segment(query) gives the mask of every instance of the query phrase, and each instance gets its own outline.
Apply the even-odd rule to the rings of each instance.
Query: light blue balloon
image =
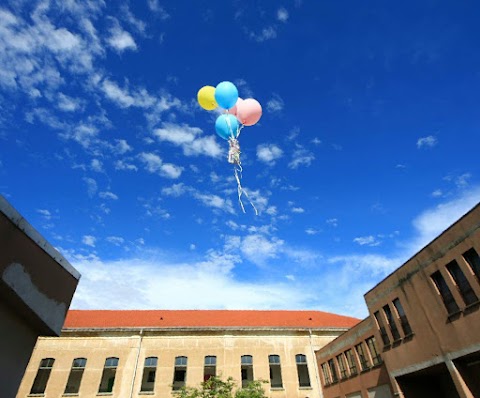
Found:
[[[216,119],[215,126],[216,132],[222,139],[228,140],[231,138],[236,138],[239,125],[238,120],[234,115],[228,114],[222,114]]]
[[[219,106],[225,109],[231,109],[236,103],[238,99],[238,90],[234,84],[227,81],[219,83],[216,87],[215,92],[215,100]]]

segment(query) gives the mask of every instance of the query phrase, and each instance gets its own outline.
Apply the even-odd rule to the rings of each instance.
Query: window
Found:
[[[207,381],[212,377],[216,376],[216,356],[206,356],[204,362],[204,381]]]
[[[347,362],[349,367],[350,375],[352,376],[357,374],[357,367],[355,357],[352,350],[350,349],[344,352],[347,359]]]
[[[347,376],[347,372],[346,367],[345,358],[343,354],[341,354],[336,357],[339,367],[340,371],[340,375],[341,379],[345,379]]]
[[[480,258],[478,254],[473,247],[471,249],[464,253],[463,256],[469,265],[479,281],[480,281]]]
[[[281,368],[280,361],[280,357],[277,355],[270,355],[269,357],[270,379],[271,388],[282,388],[283,386]]]
[[[322,371],[324,379],[324,385],[328,385],[331,384],[331,381],[328,367],[327,363],[323,363],[321,366]]]
[[[154,391],[154,385],[155,381],[158,358],[156,357],[147,357],[145,360],[142,380],[141,387],[141,392],[150,392]]]
[[[245,355],[241,357],[241,372],[242,388],[245,388],[250,382],[254,380],[253,369],[253,359],[251,355]]]
[[[187,357],[183,356],[180,356],[175,358],[174,378],[173,381],[173,390],[179,390],[183,387],[184,387],[186,383],[187,363]]]
[[[380,311],[376,311],[374,314],[381,337],[384,345],[386,346],[390,345],[390,340],[385,328],[383,324],[383,321],[379,312]]]
[[[78,393],[86,364],[86,358],[75,358],[72,363],[72,367],[69,376],[64,393],[74,394]]]
[[[430,276],[435,285],[440,295],[449,315],[459,311],[459,308],[447,284],[440,271],[437,271]]]
[[[472,289],[472,288],[464,274],[455,260],[454,260],[445,266],[452,277],[466,305],[472,304],[478,301],[478,298]]]
[[[39,368],[30,392],[30,394],[43,394],[45,391],[55,359],[51,358],[46,358],[41,360]]]
[[[400,339],[400,335],[396,325],[390,308],[388,304],[383,307],[383,310],[387,319],[388,324],[392,334],[392,336],[394,340],[395,341]]]
[[[372,360],[374,366],[380,364],[382,361],[380,356],[376,348],[375,342],[375,338],[372,336],[366,340],[367,346],[369,350]]]
[[[306,358],[306,356],[302,354],[297,354],[296,357],[297,371],[298,375],[299,385],[301,387],[309,387],[311,386],[310,381],[307,363]]]
[[[330,367],[330,371],[332,378],[332,382],[334,383],[338,381],[338,379],[337,372],[335,366],[333,358],[328,361],[329,369]]]
[[[119,359],[115,357],[111,357],[106,359],[99,388],[99,393],[112,393],[116,374],[116,367],[117,369]]]
[[[413,333],[406,316],[402,305],[401,304],[400,300],[397,298],[393,300],[393,304],[396,310],[399,317],[400,323],[405,336],[409,336]]]
[[[356,344],[355,348],[358,355],[362,370],[368,370],[370,366],[369,360],[367,355],[365,354],[363,346],[363,343],[361,343],[357,345]]]

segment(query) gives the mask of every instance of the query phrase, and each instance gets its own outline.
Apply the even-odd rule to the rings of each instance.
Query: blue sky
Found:
[[[206,308],[315,309],[362,317],[366,315],[362,295],[480,200],[479,160],[480,94],[479,5],[475,2],[410,1],[398,3],[373,1],[193,2],[151,0],[131,2],[5,0],[0,10],[0,192],[83,274],[72,308],[144,308],[201,309]],[[203,85],[215,85],[224,80],[235,82],[242,98],[255,97],[265,110],[259,124],[243,129],[240,139],[244,172],[242,183],[260,213],[257,217],[247,202],[245,215],[238,204],[233,170],[226,160],[229,144],[214,133],[215,112],[204,111],[196,104],[196,93]]]

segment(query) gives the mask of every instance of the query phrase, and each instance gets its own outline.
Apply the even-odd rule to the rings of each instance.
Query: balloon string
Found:
[[[244,205],[241,199],[243,193],[253,208],[258,217],[258,212],[256,208],[250,199],[247,193],[243,188],[241,184],[242,173],[243,169],[241,165],[240,156],[240,147],[237,139],[231,138],[229,141],[230,148],[229,150],[228,159],[229,163],[234,164],[234,173],[237,183],[237,187],[238,199],[243,213],[245,213]]]

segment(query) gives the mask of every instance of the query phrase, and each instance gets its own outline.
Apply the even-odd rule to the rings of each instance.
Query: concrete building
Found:
[[[321,372],[325,398],[343,397],[354,398],[390,397],[389,392],[396,396],[408,398],[480,398],[480,204],[469,212],[372,289],[364,295],[370,317],[316,353]],[[342,362],[346,357],[346,350],[357,346],[363,339],[363,354],[357,349],[353,350],[355,363],[363,370],[358,374],[342,376]],[[374,351],[380,353],[383,363],[373,363]],[[376,389],[387,384],[387,371],[390,381],[390,388]]]
[[[0,349],[0,396],[7,398],[15,397],[38,336],[58,336],[60,332],[80,276],[64,257],[60,254],[1,196],[0,197]]]
[[[235,378],[239,387],[251,380],[266,379],[265,389],[269,397],[322,398],[314,352],[356,324],[358,319],[316,311],[177,311],[157,310],[153,311],[70,311],[60,338],[43,337],[38,340],[17,397],[22,398],[34,395],[53,397],[72,395],[83,397],[106,395],[117,397],[140,397],[146,395],[170,397],[184,385],[197,386],[211,375]]]
[[[374,326],[372,318],[368,317],[361,322],[321,349],[316,353],[323,391],[323,398],[330,398],[344,397],[353,398],[389,398],[393,397],[394,392],[390,381],[390,377],[381,356],[374,334]]]

